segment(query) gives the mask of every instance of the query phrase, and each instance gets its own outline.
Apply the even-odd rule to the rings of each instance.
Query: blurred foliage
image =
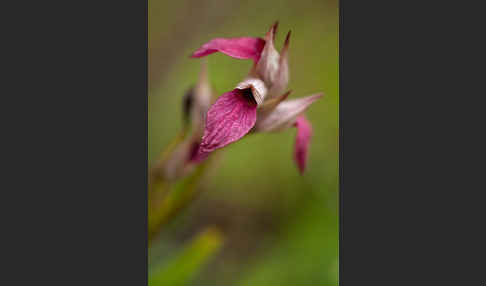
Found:
[[[153,166],[159,155],[182,129],[182,96],[196,82],[200,66],[198,59],[190,59],[189,55],[203,43],[215,37],[263,36],[275,19],[280,22],[276,40],[277,49],[281,48],[287,31],[292,30],[290,45],[290,89],[294,90],[290,97],[299,97],[322,91],[326,95],[308,109],[306,114],[313,125],[314,131],[306,174],[300,176],[292,159],[295,131],[291,129],[280,133],[252,135],[226,147],[221,157],[214,161],[195,193],[191,197],[192,203],[172,217],[154,239],[149,252],[149,273],[158,273],[160,265],[172,265],[174,257],[203,228],[214,224],[225,236],[225,246],[210,260],[197,260],[194,267],[182,267],[192,279],[183,281],[188,285],[338,285],[338,141],[338,117],[339,101],[338,78],[338,1],[225,1],[221,0],[199,1],[171,1],[149,0],[149,165]],[[233,59],[218,53],[208,56],[209,79],[218,95],[232,89],[249,72],[252,62]],[[173,265],[169,272],[183,276]],[[168,282],[163,285],[176,285]]]
[[[149,286],[161,286],[166,285],[181,286],[186,284],[191,281],[205,263],[209,259],[220,249],[223,241],[222,234],[213,228],[208,228],[194,239],[179,253],[173,258],[172,257],[169,264],[162,267],[160,271],[150,275]]]
[[[213,158],[209,158],[197,166],[194,171],[187,176],[173,183],[163,181],[151,182],[151,184],[154,188],[149,195],[148,231],[149,242],[151,242],[153,237],[167,221],[181,209],[191,202],[196,195],[199,184],[203,177],[207,168],[212,162]]]

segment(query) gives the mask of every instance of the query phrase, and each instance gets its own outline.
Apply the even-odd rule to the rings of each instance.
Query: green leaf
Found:
[[[163,267],[155,271],[149,278],[148,286],[178,286],[187,285],[202,269],[221,248],[223,244],[223,236],[218,230],[213,227],[209,227],[201,233],[185,246],[181,252],[179,253]]]

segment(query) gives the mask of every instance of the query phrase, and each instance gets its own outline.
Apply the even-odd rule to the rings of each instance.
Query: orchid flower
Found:
[[[220,96],[207,112],[204,132],[196,154],[193,160],[199,161],[205,158],[212,152],[240,139],[250,132],[267,132],[280,131],[292,127],[297,127],[297,134],[294,154],[294,158],[301,173],[305,170],[308,148],[312,134],[312,126],[302,113],[323,94],[316,94],[306,97],[290,100],[285,100],[291,92],[283,93],[287,87],[289,78],[288,63],[288,52],[290,36],[290,30],[287,34],[284,45],[280,53],[275,49],[274,42],[278,23],[275,23],[266,34],[264,39],[247,37],[237,38],[216,38],[203,45],[190,56],[197,58],[203,57],[216,52],[221,52],[231,57],[239,59],[252,59],[254,64],[247,77],[232,90]]]

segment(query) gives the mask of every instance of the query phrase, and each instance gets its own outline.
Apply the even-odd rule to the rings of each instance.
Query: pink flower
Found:
[[[281,94],[286,88],[289,80],[288,61],[288,54],[290,31],[287,35],[280,55],[273,46],[278,23],[275,23],[265,35],[265,39],[248,37],[240,38],[220,38],[214,39],[205,44],[192,54],[192,57],[202,57],[218,51],[235,58],[242,59],[252,59],[255,63],[249,73],[248,77],[241,82],[231,91],[220,96],[207,112],[204,133],[196,155],[193,161],[199,161],[205,158],[212,152],[240,139],[250,132],[270,132],[284,130],[291,127],[298,127],[294,156],[300,171],[304,171],[307,159],[308,148],[312,132],[311,125],[302,114],[313,102],[323,95],[317,94],[302,98],[285,100],[291,92]]]

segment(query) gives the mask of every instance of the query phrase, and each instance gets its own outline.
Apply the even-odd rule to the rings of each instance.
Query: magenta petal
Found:
[[[192,57],[199,58],[219,51],[231,57],[239,59],[253,59],[256,63],[259,59],[265,44],[265,40],[260,38],[246,37],[242,37],[240,38],[216,38],[203,45],[196,51],[190,56]]]
[[[205,130],[199,148],[198,153],[194,159],[196,161],[204,159],[208,154],[216,149],[221,148],[233,142],[238,140],[250,131],[250,129],[254,126],[256,121],[257,107],[256,103],[252,102],[245,97],[242,90],[236,89],[219,97],[217,101],[211,106],[207,113]]]
[[[304,117],[306,116],[300,115],[297,119],[294,125],[297,127],[297,134],[296,138],[294,158],[301,174],[304,172],[306,165],[310,140],[312,136],[312,128],[311,123]]]

